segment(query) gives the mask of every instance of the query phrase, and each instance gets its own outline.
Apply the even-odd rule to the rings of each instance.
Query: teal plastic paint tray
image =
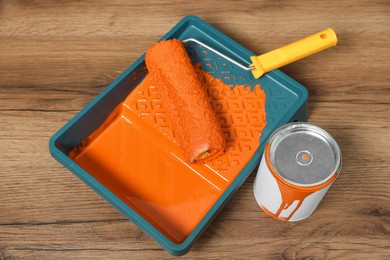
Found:
[[[147,85],[145,90],[138,86],[148,84],[148,72],[145,67],[144,54],[84,108],[52,137],[49,145],[52,156],[100,195],[171,254],[176,256],[186,254],[231,197],[258,165],[268,137],[279,126],[292,121],[307,121],[307,91],[303,86],[278,70],[274,70],[256,80],[250,71],[246,71],[196,43],[188,42],[185,46],[192,62],[214,77],[230,85],[236,93],[240,92],[239,85],[249,86],[245,91],[255,92],[259,84],[266,95],[266,125],[261,131],[260,146],[241,145],[235,150],[239,154],[249,150],[253,151],[245,163],[241,163],[234,156],[216,161],[210,166],[190,165],[181,160],[180,151],[176,149],[162,110],[159,107],[152,84]],[[187,16],[165,35],[162,39],[176,38],[180,40],[194,38],[240,63],[249,66],[252,53],[197,17]],[[253,129],[244,129],[245,120],[257,120],[250,107],[257,101],[250,99],[238,102],[229,102],[229,106],[238,106],[239,113],[220,119],[227,121],[231,120],[242,133],[250,135]],[[223,171],[223,167],[234,167],[239,170],[233,176]],[[116,148],[109,152],[103,150],[106,144]],[[148,166],[140,164],[142,157],[150,161]],[[227,141],[235,133],[227,131],[226,135]],[[80,147],[82,156],[73,154]],[[215,102],[214,109],[223,104]]]

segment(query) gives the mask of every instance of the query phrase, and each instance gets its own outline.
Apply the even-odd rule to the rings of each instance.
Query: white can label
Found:
[[[276,218],[289,221],[298,221],[306,218],[312,214],[324,196],[331,185],[331,183],[323,188],[313,192],[303,192],[289,188],[276,179],[267,164],[264,152],[254,183],[254,194],[258,203],[265,212]]]

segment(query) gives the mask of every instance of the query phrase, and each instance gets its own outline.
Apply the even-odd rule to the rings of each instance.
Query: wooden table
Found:
[[[0,1],[0,259],[121,259],[170,257],[158,245],[50,156],[48,146],[49,137],[71,118],[185,15],[196,14],[254,52],[259,54],[328,27],[334,28],[340,38],[338,46],[314,56],[287,66],[282,70],[307,87],[309,92],[309,121],[326,129],[336,138],[343,152],[343,171],[314,215],[307,220],[297,223],[285,223],[274,220],[261,211],[254,199],[252,188],[254,173],[245,183],[198,241],[187,257],[235,258],[318,259],[334,258],[355,259],[390,259],[390,253],[390,74],[390,5],[385,1],[313,1],[194,1],[162,2],[157,0],[151,1],[16,1]]]

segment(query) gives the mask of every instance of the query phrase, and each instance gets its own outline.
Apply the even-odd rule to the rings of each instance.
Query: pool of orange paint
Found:
[[[198,78],[203,82],[220,123],[227,143],[225,154],[205,164],[189,164],[185,162],[182,152],[175,139],[175,135],[170,126],[170,122],[162,106],[159,94],[150,75],[146,76],[142,83],[133,90],[123,103],[119,104],[116,108],[101,126],[68,155],[90,174],[175,243],[182,243],[206,214],[253,156],[259,144],[262,130],[265,125],[265,93],[259,86],[255,86],[252,91],[246,86],[229,86],[197,67]]]

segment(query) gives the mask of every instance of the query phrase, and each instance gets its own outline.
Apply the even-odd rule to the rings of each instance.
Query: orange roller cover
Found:
[[[176,39],[172,39],[159,42],[151,46],[146,54],[145,60],[147,68],[153,79],[161,95],[163,109],[167,114],[172,123],[173,132],[188,162],[195,163],[203,163],[213,159],[223,154],[225,149],[226,143],[221,128],[209,99],[205,88],[201,83],[182,43]]]

